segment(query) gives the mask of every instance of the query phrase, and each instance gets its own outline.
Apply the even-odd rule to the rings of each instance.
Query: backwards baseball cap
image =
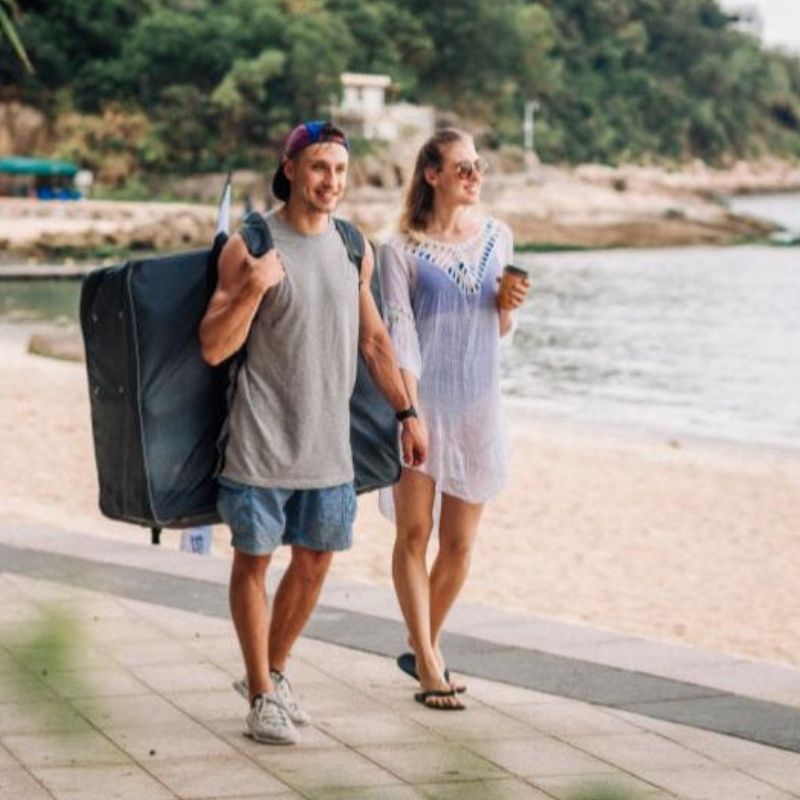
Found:
[[[291,184],[284,172],[285,161],[292,158],[308,146],[328,142],[338,144],[349,150],[348,142],[345,133],[328,121],[321,120],[301,123],[290,134],[287,138],[281,162],[273,177],[272,186],[273,194],[280,200],[286,202],[289,198],[291,190]]]

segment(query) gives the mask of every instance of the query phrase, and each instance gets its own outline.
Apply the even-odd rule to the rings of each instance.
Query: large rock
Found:
[[[28,353],[63,360],[81,362],[85,361],[85,351],[80,333],[75,330],[38,332],[31,335],[28,344]]]
[[[30,155],[35,153],[46,152],[50,143],[50,130],[45,116],[35,108],[16,102],[0,103],[0,154]]]

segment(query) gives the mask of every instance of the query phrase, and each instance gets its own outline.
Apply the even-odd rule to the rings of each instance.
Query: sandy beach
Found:
[[[632,433],[582,430],[563,420],[557,424],[536,418],[522,407],[508,409],[513,477],[507,489],[487,510],[464,599],[569,620],[581,620],[602,627],[800,666],[800,617],[797,596],[797,565],[800,561],[800,457],[791,454]],[[31,327],[0,322],[0,481],[3,487],[0,517],[34,526],[38,522],[70,530],[149,544],[149,531],[104,519],[99,512],[84,366],[26,354]],[[354,549],[334,561],[333,575],[343,579],[388,585],[392,528],[378,513],[376,496],[361,498]],[[226,530],[215,529],[216,554],[229,556]],[[177,547],[179,534],[167,531],[164,547]]]

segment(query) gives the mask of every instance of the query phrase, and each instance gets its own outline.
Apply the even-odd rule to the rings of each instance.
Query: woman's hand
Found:
[[[497,303],[499,311],[513,311],[523,304],[530,290],[532,284],[529,278],[526,278],[515,281],[505,292],[497,294]],[[498,283],[502,280],[498,277]]]

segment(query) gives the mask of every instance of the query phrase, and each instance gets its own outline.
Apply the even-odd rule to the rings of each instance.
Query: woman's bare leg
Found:
[[[416,470],[403,469],[402,477],[394,489],[394,499],[397,531],[393,553],[392,566],[393,579],[398,601],[408,629],[411,644],[415,652],[418,676],[423,690],[448,690],[431,638],[430,621],[431,617],[429,580],[426,563],[426,552],[433,525],[432,515],[435,496],[435,484],[429,477]],[[437,702],[442,705],[460,705],[460,701],[453,698],[440,698]]]
[[[430,573],[430,633],[432,646],[443,668],[444,662],[439,645],[439,639],[446,618],[461,591],[469,571],[472,552],[485,504],[470,503],[443,493],[439,529],[439,549]]]

